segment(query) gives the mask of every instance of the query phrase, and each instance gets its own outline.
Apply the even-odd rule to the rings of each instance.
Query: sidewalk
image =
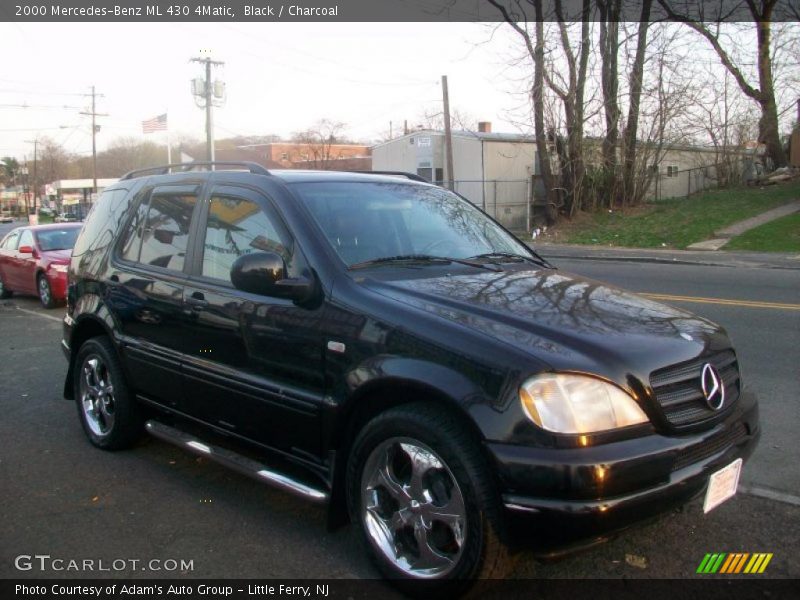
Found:
[[[775,220],[792,214],[796,212],[800,211],[800,200],[774,208],[764,212],[751,218],[737,222],[725,228],[715,232],[715,237],[692,244],[688,246],[688,250],[713,251],[717,251],[727,244],[729,240],[745,232]]]
[[[624,248],[614,248],[601,246],[533,243],[527,243],[545,258],[554,259],[614,261],[657,263],[754,268],[766,268],[800,270],[800,254],[776,253],[709,251]]]

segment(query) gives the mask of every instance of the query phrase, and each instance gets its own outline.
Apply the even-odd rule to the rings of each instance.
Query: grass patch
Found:
[[[732,239],[723,249],[728,250],[745,250],[771,252],[795,252],[800,253],[800,213],[794,213],[758,227]]]
[[[582,215],[571,222],[564,221],[542,241],[628,247],[683,249],[690,244],[713,237],[714,232],[738,221],[752,217],[772,208],[800,198],[800,180],[761,188],[755,187],[710,191],[682,199],[666,200],[629,210],[624,214],[616,210]]]

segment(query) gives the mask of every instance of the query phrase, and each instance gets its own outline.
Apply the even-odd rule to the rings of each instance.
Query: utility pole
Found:
[[[206,119],[207,160],[213,163],[215,159],[212,110],[215,98],[219,100],[217,106],[221,106],[224,96],[224,82],[218,81],[211,82],[211,69],[212,65],[216,67],[226,64],[221,61],[215,61],[208,57],[195,57],[189,61],[204,64],[205,70],[205,80],[196,79],[192,81],[192,91],[196,98],[203,98],[204,102],[201,104],[196,102],[199,107],[205,108]]]
[[[92,148],[93,170],[93,194],[97,194],[97,166],[96,143],[96,134],[99,130],[99,126],[96,125],[96,117],[101,116],[108,116],[108,113],[96,113],[96,96],[104,97],[102,94],[96,94],[94,84],[91,87],[91,94],[86,94],[86,96],[91,96],[92,100],[91,112],[83,111],[79,114],[88,115],[92,116]]]
[[[445,145],[448,189],[454,191],[453,155],[452,146],[452,136],[450,120],[449,98],[447,76],[443,74],[442,79],[443,102],[444,110],[445,140]]]
[[[25,143],[32,143],[34,146],[34,155],[33,178],[33,214],[36,214],[37,199],[38,189],[37,168],[38,144],[38,137],[33,140],[26,140]]]

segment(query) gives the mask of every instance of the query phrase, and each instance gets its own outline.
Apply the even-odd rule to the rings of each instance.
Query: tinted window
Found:
[[[347,265],[376,259],[401,255],[426,255],[447,258],[467,258],[489,253],[513,253],[529,256],[528,249],[493,222],[470,203],[447,191],[437,187],[400,183],[304,183],[292,185],[336,252]]]
[[[33,236],[32,232],[26,228],[21,234],[19,243],[19,247],[26,246],[34,246]]]
[[[40,230],[35,234],[40,248],[43,251],[64,250],[73,248],[77,237],[80,231],[80,227],[69,227],[71,228]]]
[[[139,258],[139,263],[181,272],[183,268],[188,239],[189,228],[196,199],[194,195],[154,195],[151,199],[146,221],[141,234],[142,243]]]
[[[139,261],[139,253],[141,246],[142,233],[149,205],[147,201],[143,201],[138,206],[136,211],[129,225],[121,247],[121,257],[126,260],[133,262]]]
[[[127,204],[124,200],[128,192],[122,188],[103,192],[93,206],[84,224],[82,232],[74,246],[73,256],[79,256],[89,250],[99,250],[108,246],[124,215]],[[41,243],[41,233],[39,237]]]
[[[211,200],[204,244],[202,270],[203,276],[230,282],[230,270],[235,260],[240,256],[254,252],[265,251],[275,252],[281,255],[290,268],[292,256],[290,240],[278,223],[275,215],[264,212],[259,204],[249,199],[229,196],[213,196]]]
[[[17,248],[17,242],[19,238],[19,232],[13,232],[4,240],[3,247],[4,249],[13,250]]]

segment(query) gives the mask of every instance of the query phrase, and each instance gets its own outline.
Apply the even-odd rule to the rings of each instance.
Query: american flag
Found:
[[[143,133],[151,133],[157,131],[163,131],[167,130],[167,115],[166,113],[142,122]]]

